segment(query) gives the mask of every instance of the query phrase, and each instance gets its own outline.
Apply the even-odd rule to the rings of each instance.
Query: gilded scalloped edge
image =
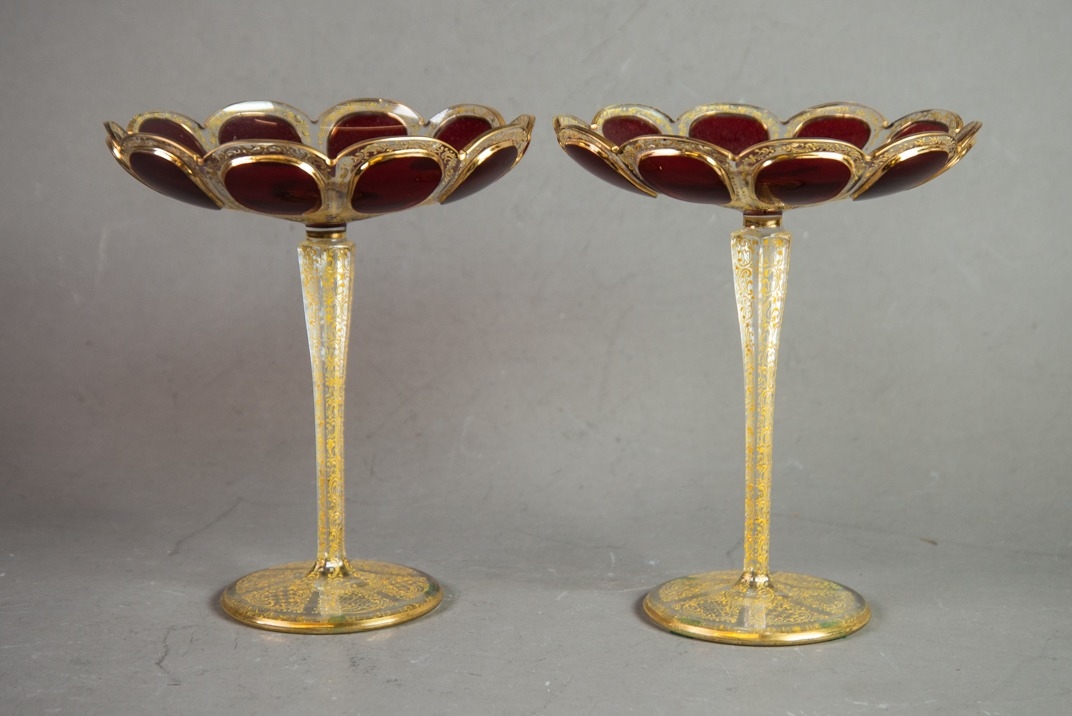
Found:
[[[129,164],[133,152],[148,152],[167,159],[181,169],[217,206],[312,224],[339,224],[380,215],[357,212],[349,203],[349,196],[359,175],[372,164],[388,156],[428,157],[436,161],[442,170],[441,182],[420,205],[444,201],[490,155],[489,148],[515,147],[517,154],[511,168],[522,158],[530,142],[534,118],[530,115],[520,115],[508,123],[498,111],[482,105],[462,104],[449,107],[426,119],[399,102],[379,98],[349,100],[335,105],[314,119],[286,103],[267,101],[242,102],[220,109],[202,123],[176,112],[154,111],[137,114],[123,127],[114,121],[105,122],[108,146],[122,167],[141,181]],[[314,178],[321,191],[321,206],[302,215],[271,214],[252,210],[235,201],[227,190],[223,178],[231,167],[251,159],[296,165]],[[406,128],[407,135],[372,139],[350,145],[333,158],[328,155],[328,140],[339,121],[360,112],[384,113],[396,119]],[[251,115],[281,118],[293,127],[303,141],[243,140],[220,144],[217,140],[220,127],[231,118]],[[484,118],[491,127],[458,150],[433,135],[448,122],[463,115]],[[166,137],[138,130],[149,119],[168,119],[189,133],[204,149],[203,155]]]
[[[733,199],[722,206],[748,212],[771,213],[809,204],[787,204],[770,196],[757,196],[755,180],[760,170],[781,159],[820,157],[838,159],[848,166],[852,176],[839,195],[820,203],[861,196],[895,165],[924,151],[943,151],[948,156],[943,168],[910,189],[947,171],[969,151],[982,124],[978,122],[965,123],[957,113],[939,109],[920,110],[891,121],[872,108],[856,103],[826,103],[802,111],[783,121],[767,109],[745,104],[716,103],[698,106],[674,118],[653,107],[641,104],[619,104],[603,107],[589,123],[570,115],[558,115],[552,121],[560,146],[580,145],[599,155],[609,167],[646,194],[654,197],[659,193],[645,182],[637,168],[638,161],[656,151],[698,157],[713,167],[725,183]],[[736,154],[688,135],[694,121],[715,114],[729,114],[749,117],[761,123],[771,137]],[[794,136],[811,120],[826,118],[849,117],[865,121],[871,132],[862,149],[841,140],[801,138]],[[617,145],[602,133],[608,119],[626,116],[647,121],[661,133],[636,136]],[[902,130],[918,122],[935,122],[947,127],[947,131],[928,131],[897,137]]]

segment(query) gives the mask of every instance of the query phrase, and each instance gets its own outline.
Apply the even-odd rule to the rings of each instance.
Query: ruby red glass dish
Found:
[[[617,186],[652,196],[663,194],[681,200],[736,208],[748,213],[779,213],[787,209],[819,204],[843,198],[868,199],[915,187],[945,172],[970,149],[980,125],[945,110],[923,110],[890,122],[872,108],[857,104],[839,103],[816,106],[783,121],[765,109],[743,104],[712,104],[694,108],[675,120],[656,109],[642,105],[615,105],[602,109],[590,123],[571,116],[555,117],[555,131],[564,150],[588,171]]]
[[[743,229],[731,233],[731,253],[745,376],[745,523],[743,570],[720,570],[672,579],[650,591],[643,601],[644,612],[655,623],[677,634],[733,644],[784,645],[818,642],[847,636],[869,623],[872,609],[858,592],[836,582],[803,574],[769,570],[774,393],[778,347],[784,311],[792,235],[781,226],[783,211],[846,198],[867,199],[894,193],[926,183],[958,162],[970,149],[981,125],[944,110],[924,110],[890,121],[864,105],[843,103],[816,106],[783,121],[764,109],[742,104],[711,104],[692,109],[675,120],[648,105],[613,105],[598,112],[590,123],[568,115],[555,117],[554,124],[560,146],[585,169],[612,184],[648,196],[663,194],[680,200],[733,208],[743,212]]]
[[[444,597],[438,581],[421,571],[398,564],[346,558],[345,539],[344,401],[356,247],[346,237],[346,223],[433,202],[449,203],[476,193],[507,173],[521,158],[530,141],[533,118],[523,114],[508,124],[496,110],[478,105],[455,105],[426,120],[400,103],[380,99],[356,99],[336,105],[315,120],[289,105],[276,102],[247,102],[229,106],[200,123],[174,112],[151,112],[134,116],[125,129],[113,122],[106,123],[109,147],[121,166],[146,185],[170,197],[207,209],[231,208],[304,223],[307,236],[298,249],[313,377],[317,474],[317,558],[279,565],[247,574],[224,589],[219,600],[224,611],[239,622],[264,629],[323,635],[375,629],[408,622],[434,610]]]
[[[400,103],[379,99],[361,99],[340,103],[314,120],[293,107],[279,102],[248,102],[232,105],[212,115],[203,124],[175,112],[148,112],[134,117],[125,129],[113,122],[106,123],[110,148],[121,165],[146,185],[175,199],[208,209],[229,208],[250,211],[313,225],[336,225],[432,202],[450,203],[475,193],[503,176],[519,161],[529,142],[533,117],[523,114],[508,124],[496,110],[478,105],[455,105],[426,120]]]

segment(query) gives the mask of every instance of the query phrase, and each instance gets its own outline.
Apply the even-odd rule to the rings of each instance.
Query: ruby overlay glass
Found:
[[[254,101],[229,106],[200,123],[173,111],[137,114],[125,128],[107,121],[107,144],[120,165],[141,182],[167,196],[205,209],[238,209],[306,224],[306,237],[298,249],[313,376],[317,474],[318,549],[316,558],[253,572],[225,588],[220,599],[223,609],[238,621],[269,630],[308,633],[337,633],[374,629],[412,620],[434,609],[442,601],[442,589],[433,578],[416,569],[377,561],[348,559],[345,552],[344,501],[344,399],[355,246],[345,238],[347,223],[432,203],[448,204],[474,194],[506,174],[522,157],[530,140],[533,118],[524,114],[508,123],[496,110],[478,105],[455,105],[425,120],[403,104],[383,99],[357,99],[334,105],[316,120],[280,102]]]
[[[714,104],[697,107],[674,119],[649,106],[624,104],[605,107],[589,123],[572,116],[555,116],[554,127],[561,148],[587,171],[618,187],[650,197],[662,194],[676,199],[737,209],[743,213],[744,228],[731,234],[731,253],[744,363],[746,428],[744,566],[742,571],[719,571],[680,577],[656,587],[644,598],[644,611],[656,624],[676,633],[707,640],[748,645],[783,645],[823,641],[848,635],[868,623],[872,610],[854,590],[826,579],[769,569],[773,414],[778,345],[787,285],[791,235],[781,225],[783,211],[844,199],[865,200],[909,189],[931,180],[957,163],[970,150],[981,125],[944,110],[924,110],[890,121],[864,105],[845,103],[815,106],[783,122],[767,110],[742,104]]]

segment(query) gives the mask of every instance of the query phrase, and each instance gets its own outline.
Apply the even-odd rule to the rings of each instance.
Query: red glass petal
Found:
[[[689,137],[716,145],[734,154],[739,154],[752,145],[768,140],[769,134],[765,126],[757,119],[745,115],[725,114],[715,114],[696,119],[690,126]]]
[[[639,136],[648,135],[661,135],[660,131],[655,125],[641,118],[628,116],[610,117],[602,123],[602,135],[615,144],[620,145],[629,140]]]
[[[403,210],[420,204],[436,190],[442,177],[442,169],[435,160],[427,157],[400,157],[383,160],[371,165],[358,177],[350,204],[356,211],[368,214],[377,214]]]
[[[395,136],[404,136],[408,133],[404,124],[397,118],[382,112],[361,112],[346,116],[334,126],[329,136],[327,149],[330,158],[334,158],[351,146],[360,142],[379,138]]]
[[[562,148],[575,161],[592,174],[615,186],[648,196],[624,177],[607,161],[594,150],[585,145],[571,144]]]
[[[513,167],[518,155],[518,149],[513,146],[505,146],[484,159],[469,175],[442,203],[447,204],[472,195],[483,189],[503,176]]]
[[[149,152],[135,152],[130,157],[130,168],[140,180],[155,190],[172,198],[200,207],[212,209],[220,208],[190,177],[184,170],[168,159]]]
[[[949,157],[945,151],[928,151],[895,163],[886,170],[879,179],[862,194],[855,198],[860,199],[868,199],[883,196],[912,188],[929,180],[945,167]]]
[[[647,184],[659,192],[680,200],[699,203],[724,204],[731,200],[730,192],[721,178],[712,166],[700,159],[682,155],[655,155],[642,158],[638,164],[638,171]]]
[[[942,132],[944,133],[949,131],[948,127],[943,123],[929,120],[924,120],[911,123],[899,130],[893,139],[898,139],[917,134],[928,132]]]
[[[193,152],[202,157],[205,153],[199,141],[183,126],[171,120],[163,118],[149,118],[140,123],[137,131],[163,137],[177,143]]]
[[[776,161],[760,170],[756,178],[757,195],[762,199],[770,195],[787,204],[796,205],[812,204],[830,200],[839,195],[851,179],[851,169],[843,162],[835,159],[819,158],[789,158]]]
[[[830,117],[818,117],[805,122],[795,135],[799,138],[817,138],[838,140],[852,144],[861,149],[865,146],[871,134],[871,128],[864,120],[854,117],[844,117],[832,116]]]
[[[288,122],[282,118],[265,115],[239,115],[231,118],[224,122],[219,130],[218,139],[220,144],[233,141],[250,140],[268,140],[301,143],[300,137],[296,129]]]
[[[459,151],[463,149],[473,140],[491,128],[492,124],[486,118],[474,116],[459,116],[449,120],[438,129],[434,136]]]
[[[227,171],[224,181],[228,191],[237,202],[251,210],[265,213],[285,215],[300,215],[319,208],[321,204],[320,188],[315,179],[303,169],[294,165],[277,162],[252,162],[235,166]]]

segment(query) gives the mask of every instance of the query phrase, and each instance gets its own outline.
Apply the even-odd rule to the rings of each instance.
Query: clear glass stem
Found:
[[[781,229],[781,215],[745,216],[744,228],[731,235],[735,290],[743,350],[746,421],[746,486],[743,572],[721,570],[672,579],[651,590],[642,602],[645,613],[658,625],[678,634],[723,643],[770,646],[811,643],[844,637],[865,626],[872,612],[863,597],[846,586],[818,577],[769,569],[773,419],[777,357],[787,284],[791,235]]]
[[[746,424],[746,485],[743,578],[758,587],[769,582],[769,567],[773,418],[778,346],[787,285],[791,237],[780,225],[780,217],[746,217],[744,228],[731,236],[735,289],[743,352]]]
[[[345,554],[344,441],[344,406],[348,340],[352,300],[354,246],[345,238],[345,226],[307,227],[307,237],[298,248],[314,389],[317,478],[318,552],[312,569],[307,561],[287,563],[247,574],[226,588],[219,599],[224,611],[239,622],[274,631],[315,634],[345,633],[377,629],[413,620],[435,609],[443,599],[442,589],[430,575],[406,566],[369,560],[349,560]]]
[[[306,239],[298,248],[314,390],[318,505],[318,548],[315,572],[325,576],[345,576],[349,570],[345,553],[344,448],[344,401],[353,276],[353,244],[345,239],[345,226],[328,230],[308,229]]]

